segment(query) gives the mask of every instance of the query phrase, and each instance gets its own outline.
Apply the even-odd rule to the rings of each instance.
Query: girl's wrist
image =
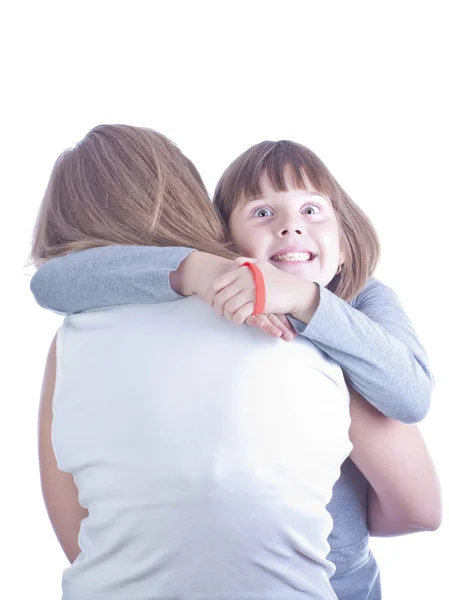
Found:
[[[292,317],[306,324],[310,323],[319,305],[320,299],[320,291],[319,287],[316,283],[300,278],[298,284],[298,293],[297,297],[299,300],[295,308],[291,313]]]
[[[194,294],[193,287],[193,282],[194,264],[197,257],[201,252],[194,250],[184,259],[183,259],[176,270],[170,272],[169,277],[170,286],[174,292],[184,296],[189,296]]]
[[[182,262],[174,274],[173,280],[178,289],[172,288],[183,296],[197,295],[204,300],[206,299],[207,290],[216,278],[227,270],[232,267],[233,261],[227,258],[197,250],[190,253]],[[170,279],[171,284],[173,279]]]

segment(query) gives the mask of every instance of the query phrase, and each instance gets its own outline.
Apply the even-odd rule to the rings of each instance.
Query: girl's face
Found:
[[[338,222],[330,200],[319,193],[295,188],[291,179],[287,176],[288,190],[284,192],[277,192],[270,184],[267,175],[263,173],[260,183],[262,193],[261,197],[244,202],[234,208],[229,221],[230,233],[239,248],[245,256],[267,260],[280,269],[326,286],[334,277],[340,264],[345,260],[340,248]]]

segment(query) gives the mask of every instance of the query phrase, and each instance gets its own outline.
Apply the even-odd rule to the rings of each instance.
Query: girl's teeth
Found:
[[[280,254],[273,256],[273,261],[289,261],[294,262],[303,261],[307,261],[311,259],[311,254],[308,252],[293,252],[291,253]]]

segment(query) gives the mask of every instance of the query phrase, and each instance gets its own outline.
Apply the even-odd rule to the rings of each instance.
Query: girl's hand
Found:
[[[234,267],[216,278],[206,293],[206,299],[214,308],[218,314],[238,324],[244,323],[254,312],[255,298],[255,285],[252,273],[247,267],[242,267],[243,262],[255,262],[260,269],[265,282],[266,294],[266,304],[264,314],[276,314],[281,315],[298,313],[301,306],[304,284],[313,285],[299,277],[279,270],[267,261],[261,261],[241,257],[233,261]]]
[[[177,270],[170,273],[170,281],[172,289],[178,293],[185,296],[195,294],[208,302],[207,293],[214,281],[222,274],[236,268],[236,264],[240,264],[245,261],[239,258],[237,262],[199,251],[194,251],[181,263]],[[285,316],[267,315],[261,315],[257,317],[249,317],[246,322],[253,327],[258,327],[268,335],[288,341],[292,340],[296,333]]]

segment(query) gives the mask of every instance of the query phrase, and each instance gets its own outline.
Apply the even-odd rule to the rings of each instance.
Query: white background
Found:
[[[33,223],[53,164],[59,153],[97,124],[119,122],[155,128],[172,138],[200,169],[210,190],[227,164],[250,145],[264,139],[289,138],[311,147],[325,162],[343,186],[372,219],[380,235],[384,255],[376,276],[396,290],[428,351],[437,383],[431,413],[421,426],[440,472],[444,492],[448,492],[449,480],[446,463],[448,407],[447,323],[448,167],[448,21],[442,16],[446,2],[291,2],[283,1],[127,2],[16,2],[1,13],[1,194],[2,354],[0,442],[2,523],[0,597],[59,599],[61,570],[68,565],[53,535],[41,497],[36,452],[36,420],[41,379],[48,347],[61,318],[37,307],[28,289],[30,268],[25,268]],[[382,571],[385,600],[443,598],[446,589],[448,528],[444,526],[438,532],[372,542]]]

